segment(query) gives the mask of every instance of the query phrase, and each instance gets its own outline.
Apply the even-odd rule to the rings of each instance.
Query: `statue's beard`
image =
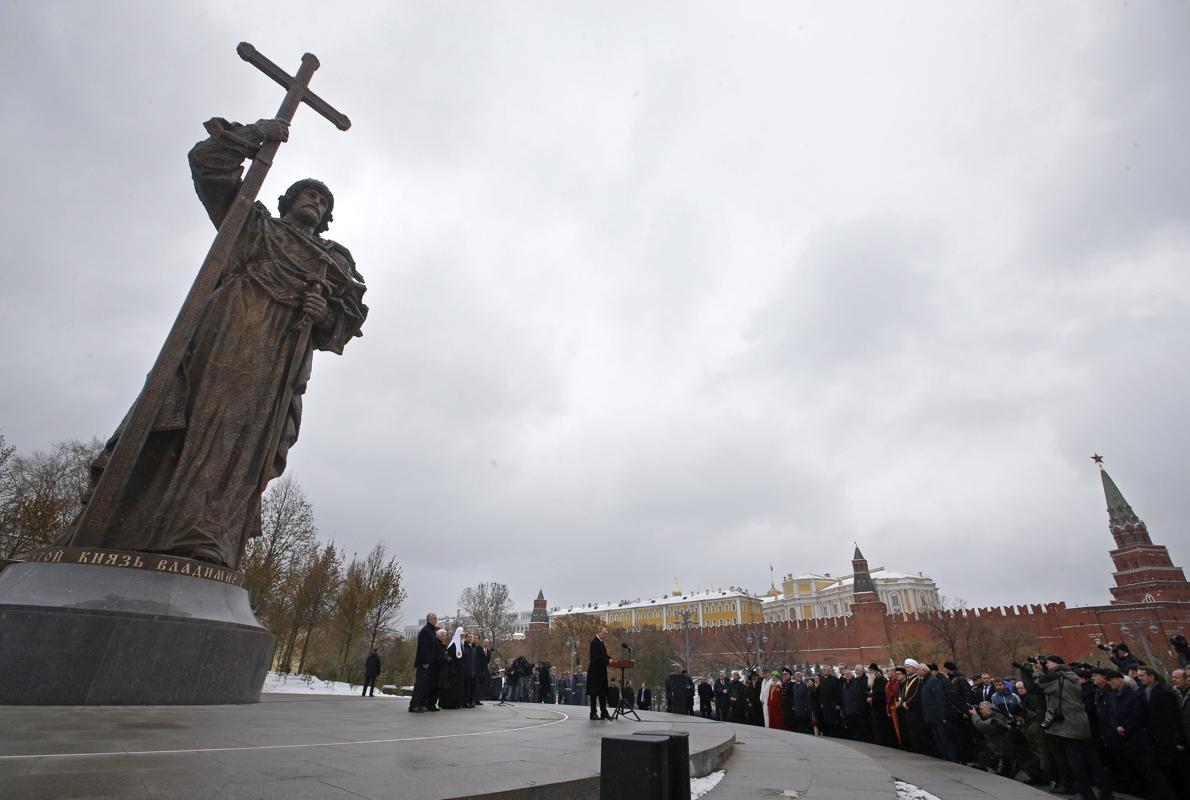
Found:
[[[293,209],[293,215],[296,220],[302,224],[312,226],[316,226],[320,223],[322,218],[316,209],[308,206],[295,206]]]

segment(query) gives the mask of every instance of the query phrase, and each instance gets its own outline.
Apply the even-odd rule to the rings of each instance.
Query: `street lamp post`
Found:
[[[755,644],[756,651],[755,670],[759,672],[762,668],[762,656],[764,648],[768,641],[768,637],[759,627],[755,627],[747,634],[746,641],[749,647]]]
[[[579,642],[576,636],[572,634],[567,637],[565,643],[571,654],[570,671],[571,698],[573,703],[576,683],[575,674],[575,667],[576,655]]]
[[[688,676],[691,672],[690,661],[690,654],[689,631],[690,625],[694,612],[690,609],[684,609],[674,612],[682,617],[684,630],[685,666]]]
[[[1146,619],[1127,621],[1120,625],[1120,631],[1134,642],[1139,638],[1147,659],[1146,663],[1156,669],[1160,669],[1156,659],[1153,654],[1144,630],[1147,623],[1148,633],[1157,634],[1160,630],[1157,624]]]

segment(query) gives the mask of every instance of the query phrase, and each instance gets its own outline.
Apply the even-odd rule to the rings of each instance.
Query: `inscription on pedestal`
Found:
[[[31,562],[52,563],[72,563],[163,572],[209,580],[241,587],[246,577],[243,572],[194,560],[159,554],[96,548],[59,547],[36,550],[26,555],[24,560]]]

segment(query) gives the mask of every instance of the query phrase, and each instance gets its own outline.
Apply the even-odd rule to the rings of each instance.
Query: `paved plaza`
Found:
[[[727,774],[707,800],[745,800],[796,795],[803,800],[895,800],[894,776],[929,790],[945,800],[1028,800],[1049,795],[1007,780],[966,768],[878,747],[659,713],[642,713],[642,722],[591,723],[581,707],[523,704],[410,715],[404,700],[267,694],[260,704],[236,706],[120,707],[6,707],[0,710],[0,800],[100,800],[158,798],[177,800],[439,800],[477,796],[508,800],[584,800],[597,797],[601,736],[650,729],[688,731],[695,777],[725,765]]]

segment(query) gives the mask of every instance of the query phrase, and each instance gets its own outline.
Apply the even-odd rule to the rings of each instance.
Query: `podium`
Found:
[[[608,667],[614,669],[619,669],[621,673],[620,680],[620,692],[619,701],[612,715],[613,720],[631,714],[637,721],[641,721],[634,709],[627,701],[625,697],[625,678],[624,674],[625,670],[635,667],[635,662],[631,659],[617,659],[609,662]]]

